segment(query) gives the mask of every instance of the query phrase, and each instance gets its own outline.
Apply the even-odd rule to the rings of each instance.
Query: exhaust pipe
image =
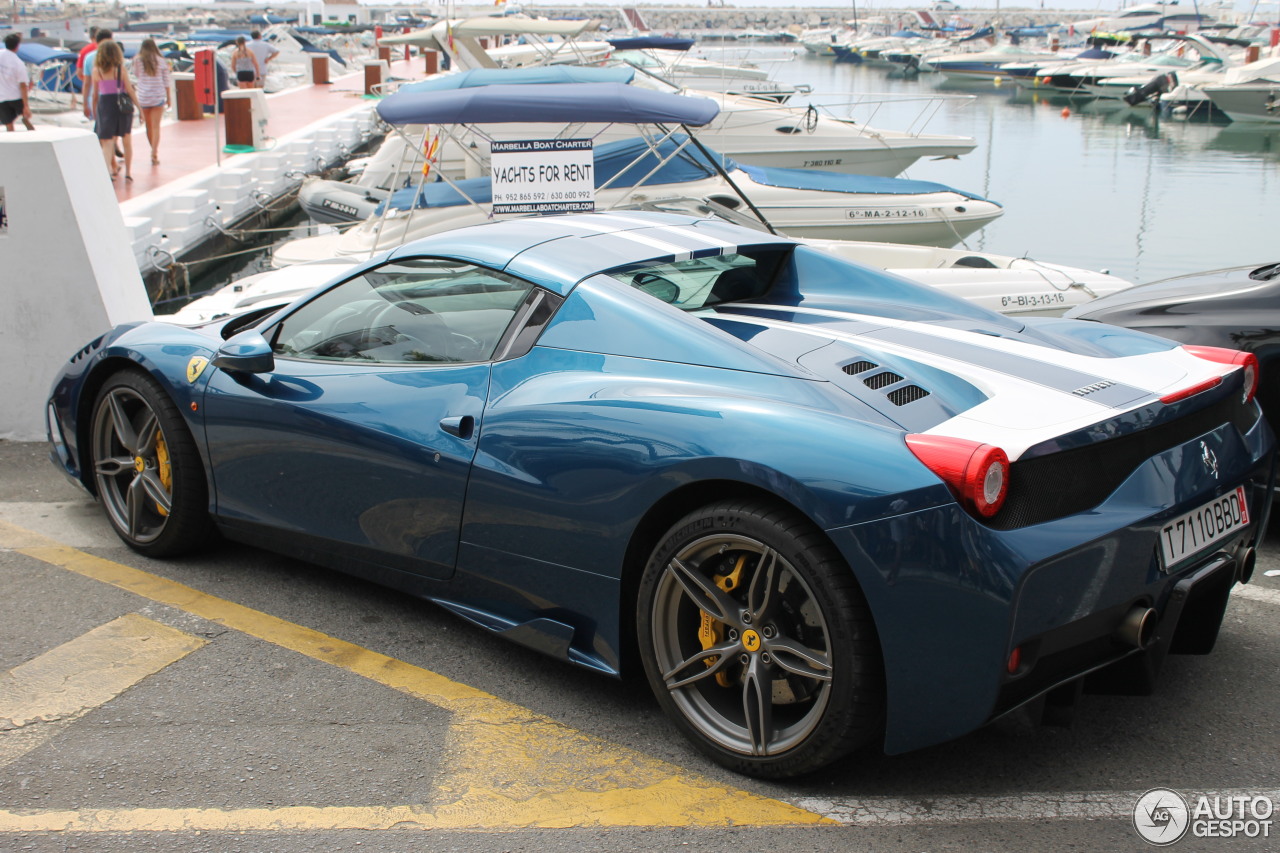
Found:
[[[1254,571],[1256,563],[1256,549],[1250,546],[1239,556],[1237,561],[1239,582],[1243,584],[1249,583]]]
[[[1125,644],[1141,649],[1147,648],[1154,639],[1159,616],[1155,609],[1143,606],[1135,606],[1127,614],[1113,635],[1115,639]]]

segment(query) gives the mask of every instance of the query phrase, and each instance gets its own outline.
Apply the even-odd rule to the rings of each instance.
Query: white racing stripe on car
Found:
[[[676,261],[689,259],[695,250],[690,248],[686,245],[679,245],[661,240],[651,236],[633,231],[620,231],[610,235],[615,238],[629,241],[675,256]]]
[[[625,215],[601,212],[565,215],[541,218],[530,218],[527,222],[547,225],[557,229],[566,224],[597,234],[612,234],[621,231],[640,227],[652,229],[653,225],[651,221],[632,218]]]
[[[691,236],[695,236],[706,244],[706,248],[717,248],[736,251],[738,247],[735,243],[722,240],[700,231],[694,232],[687,226],[656,226],[650,230],[660,232],[667,232],[673,235],[677,235],[687,241]]]
[[[1119,409],[1101,405],[1075,395],[967,362],[923,350],[822,327],[816,327],[737,314],[723,315],[733,320],[849,344],[869,356],[879,353],[899,356],[937,368],[962,378],[978,388],[988,399],[969,410],[926,431],[930,434],[944,435],[994,444],[1002,448],[1012,461],[1018,459],[1027,449],[1048,439],[1086,427],[1122,413]]]
[[[943,326],[826,309],[744,303],[733,307],[746,307],[836,319],[851,319],[885,327],[903,329],[941,339],[954,341],[1025,359],[1091,374],[1146,390],[1156,396],[1180,389],[1211,378],[1226,375],[1237,368],[1200,359],[1176,347],[1169,350],[1146,354],[1108,358],[1078,354],[1003,337],[980,334]]]
[[[822,815],[845,825],[871,828],[936,824],[1023,822],[1053,820],[1131,819],[1136,805],[1146,790],[1110,791],[1016,794],[987,797],[933,797],[918,799],[880,798],[837,799],[813,797],[788,799],[793,805]],[[1280,803],[1280,790],[1227,789],[1214,791],[1178,791],[1193,804],[1202,796],[1223,798],[1245,796],[1250,802],[1255,797],[1265,797]]]

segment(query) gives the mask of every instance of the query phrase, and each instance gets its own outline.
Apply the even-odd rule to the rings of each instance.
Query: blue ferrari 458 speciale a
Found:
[[[698,749],[741,773],[782,778],[821,768],[868,744],[894,754],[955,738],[1032,701],[1063,705],[1082,685],[1147,691],[1167,653],[1206,653],[1214,644],[1232,586],[1249,579],[1270,508],[1274,438],[1256,403],[1257,361],[1245,352],[1192,346],[1101,324],[1055,318],[1011,319],[799,243],[710,219],[638,212],[513,219],[440,234],[379,256],[296,301],[189,327],[153,322],[122,326],[89,343],[65,364],[47,407],[53,461],[98,498],[123,542],[149,557],[202,549],[218,534],[361,575],[428,599],[485,628],[572,663],[611,675],[641,666],[661,706]]]

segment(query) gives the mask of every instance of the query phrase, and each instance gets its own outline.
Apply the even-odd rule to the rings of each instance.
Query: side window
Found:
[[[310,360],[400,364],[479,362],[490,359],[516,313],[534,287],[528,283],[502,273],[461,262],[439,259],[413,259],[391,262],[331,288],[285,318],[273,332],[273,348],[277,356]]]
[[[611,271],[610,276],[664,302],[686,311],[695,311],[725,302],[746,301],[763,297],[769,292],[784,254],[775,248],[756,251],[692,258],[667,262],[637,264]]]

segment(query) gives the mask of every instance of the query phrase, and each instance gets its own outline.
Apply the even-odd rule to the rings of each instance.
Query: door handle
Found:
[[[473,416],[468,415],[457,417],[449,417],[442,419],[439,423],[441,429],[450,434],[461,438],[468,441],[471,438],[474,428],[475,421]]]

